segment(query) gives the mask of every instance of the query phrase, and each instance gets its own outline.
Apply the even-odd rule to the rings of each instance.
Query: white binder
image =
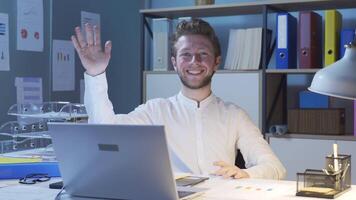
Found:
[[[152,70],[155,71],[166,71],[172,68],[170,59],[171,55],[170,44],[170,35],[172,31],[172,24],[170,19],[164,18],[160,18],[158,19],[153,19],[152,24],[153,30],[153,65]]]

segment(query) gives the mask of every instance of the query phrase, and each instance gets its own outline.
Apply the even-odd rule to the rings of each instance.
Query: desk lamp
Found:
[[[335,97],[346,99],[355,100],[356,98],[356,40],[351,43],[346,45],[345,46],[346,50],[343,58],[332,64],[318,71],[315,75],[312,82],[310,87],[308,89],[313,92]]]

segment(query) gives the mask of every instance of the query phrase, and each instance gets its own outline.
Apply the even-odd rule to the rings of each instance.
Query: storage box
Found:
[[[306,108],[328,108],[329,106],[329,97],[324,95],[323,95],[308,91],[302,91],[300,92],[299,93],[299,108],[303,109]]]
[[[336,108],[334,109],[292,109],[288,110],[288,132],[292,133],[313,134],[336,135],[340,135],[345,133],[345,110],[342,108]]]

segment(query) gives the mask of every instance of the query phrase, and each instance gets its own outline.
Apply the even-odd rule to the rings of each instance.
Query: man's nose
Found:
[[[198,54],[194,54],[192,57],[192,58],[191,62],[196,63],[197,62],[201,62],[201,56]]]

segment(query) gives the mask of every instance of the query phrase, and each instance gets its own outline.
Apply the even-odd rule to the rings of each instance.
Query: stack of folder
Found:
[[[277,38],[276,61],[276,67],[277,69],[281,69],[296,68],[297,64],[296,56],[297,38],[297,19],[291,15],[287,13],[278,13],[277,16]]]
[[[152,20],[153,34],[153,71],[164,71],[171,70],[172,68],[170,60],[171,53],[170,49],[169,38],[172,31],[172,24],[170,19],[166,18],[157,18],[159,19],[154,19]]]
[[[353,41],[354,41],[355,37],[355,29],[350,29],[344,28],[346,29],[342,29],[340,35],[340,50],[339,56],[340,60],[344,55],[345,51],[345,46]]]
[[[310,11],[299,12],[299,19],[298,42],[299,68],[321,68],[322,64],[321,44],[322,32],[322,19],[320,15],[314,12]]]
[[[229,34],[229,38],[226,58],[225,61],[224,69],[231,70],[255,70],[260,69],[261,64],[262,52],[262,46],[263,42],[262,38],[263,28],[249,28],[247,29],[231,29]],[[267,45],[269,46],[271,39],[271,32],[269,29],[267,32]]]
[[[339,56],[339,50],[340,32],[342,25],[342,17],[340,13],[338,11],[334,10],[328,10],[326,11],[325,12],[325,35],[324,40],[325,38],[324,57],[324,66],[327,66],[337,61]]]
[[[318,13],[311,11],[303,11],[299,13],[299,21],[297,24],[297,19],[288,13],[277,13],[277,37],[276,60],[276,69],[283,69],[296,68],[297,64],[297,59],[298,57],[299,64],[298,68],[319,68],[323,67],[323,57],[324,59],[324,67],[329,65],[335,62],[344,55],[345,50],[344,45],[349,43],[355,39],[355,29],[342,29],[342,15],[336,10],[325,10],[324,54],[322,51],[323,47],[322,38],[322,18]]]
[[[29,174],[34,173],[43,173],[47,174],[52,177],[60,176],[59,168],[58,167],[58,163],[55,159],[53,150],[45,148],[35,148],[23,150],[21,148],[17,149],[12,149],[12,151],[4,151],[5,147],[4,142],[0,142],[0,146],[2,147],[0,157],[0,179],[15,179],[24,177]]]
[[[29,174],[38,173],[42,173],[47,174],[51,177],[59,177],[60,173],[57,162],[42,162],[42,158],[20,158],[4,157],[0,157],[0,179],[16,179],[24,177]]]

